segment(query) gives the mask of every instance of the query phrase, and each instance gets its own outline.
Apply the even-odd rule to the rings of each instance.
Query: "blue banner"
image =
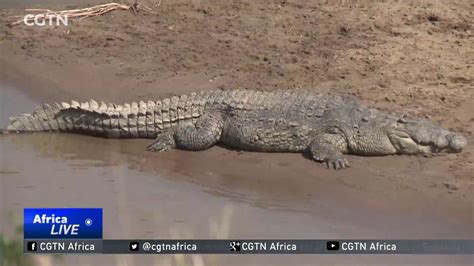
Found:
[[[103,235],[103,231],[102,208],[24,208],[24,239],[102,239]]]

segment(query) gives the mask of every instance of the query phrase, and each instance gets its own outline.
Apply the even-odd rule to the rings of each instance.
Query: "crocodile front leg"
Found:
[[[198,151],[207,149],[215,145],[220,139],[224,125],[224,118],[218,113],[211,113],[201,117],[195,124],[189,121],[185,122],[180,122],[176,127],[167,129],[160,133],[154,142],[148,146],[148,151],[164,151],[172,148],[176,148],[186,150]]]
[[[341,169],[349,167],[348,161],[344,158],[343,153],[347,152],[347,143],[344,137],[339,134],[333,134],[323,133],[325,134],[318,135],[311,143],[308,148],[309,151],[313,159],[318,162],[326,162],[327,168],[332,169]]]

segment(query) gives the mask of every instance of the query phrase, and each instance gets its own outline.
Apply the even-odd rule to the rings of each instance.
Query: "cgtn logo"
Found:
[[[67,15],[55,14],[28,14],[23,17],[23,23],[27,26],[68,26],[68,17]]]
[[[102,209],[98,208],[39,208],[35,209],[31,208],[24,208],[24,238],[26,239],[45,238],[43,239],[54,238],[67,239],[71,238],[94,239],[102,239]]]

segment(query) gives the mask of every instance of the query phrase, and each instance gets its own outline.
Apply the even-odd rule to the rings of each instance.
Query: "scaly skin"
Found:
[[[442,151],[459,152],[466,146],[466,140],[460,134],[451,132],[438,126],[427,120],[404,115],[386,114],[363,105],[353,98],[325,95],[302,91],[286,91],[266,92],[246,90],[232,90],[195,93],[153,102],[151,101],[120,105],[100,103],[93,101],[82,103],[77,102],[47,105],[38,108],[30,115],[22,115],[11,118],[11,123],[6,132],[60,131],[87,134],[111,138],[152,138],[156,139],[147,149],[151,151],[163,151],[174,148],[197,151],[207,149],[217,144],[242,150],[269,152],[308,152],[314,160],[326,163],[329,168],[339,169],[350,166],[342,154],[369,155],[410,154],[433,153]]]

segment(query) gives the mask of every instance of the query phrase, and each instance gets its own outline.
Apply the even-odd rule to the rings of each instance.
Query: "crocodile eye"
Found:
[[[408,115],[404,114],[403,114],[397,121],[399,123],[406,124],[409,122],[407,121]]]
[[[327,132],[330,134],[337,134],[341,133],[341,130],[337,127],[330,127]]]

